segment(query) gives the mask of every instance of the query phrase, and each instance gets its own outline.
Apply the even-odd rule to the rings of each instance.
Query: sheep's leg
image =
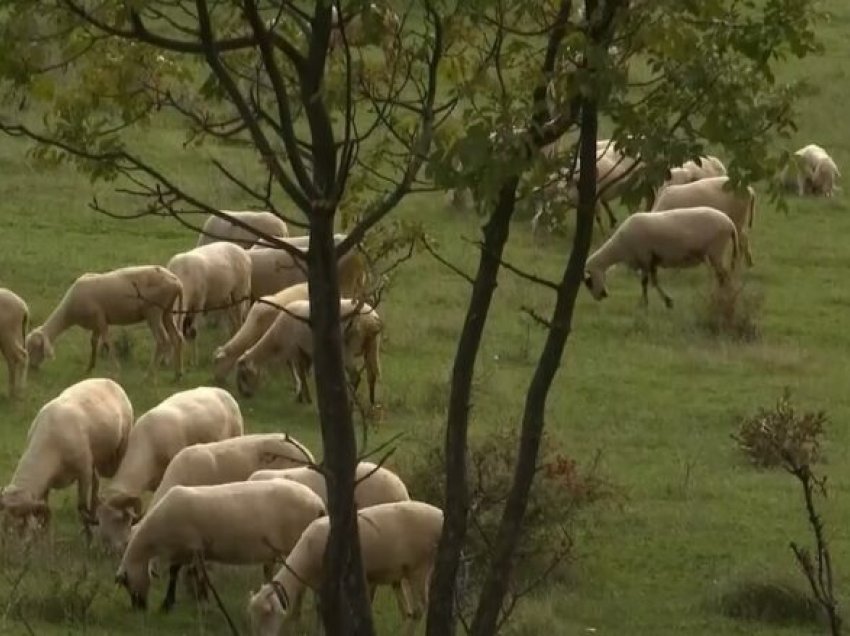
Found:
[[[753,267],[753,260],[749,245],[748,236],[746,232],[740,232],[739,235],[739,243],[740,249],[743,254],[748,267]]]
[[[161,611],[168,612],[173,608],[176,600],[176,588],[179,574],[182,564],[172,564],[169,568],[169,580],[167,590],[161,607]]]
[[[641,300],[641,305],[644,309],[648,308],[648,295],[649,273],[647,270],[641,270],[641,285],[642,289]]]
[[[407,621],[412,613],[410,606],[410,601],[408,597],[405,593],[405,589],[400,581],[392,584],[394,594],[399,612],[401,614],[403,621]]]
[[[161,316],[162,323],[171,347],[173,358],[173,363],[175,370],[175,374],[178,379],[183,375],[183,364],[182,349],[184,341],[183,335],[176,327],[172,314],[169,311]]]
[[[658,292],[662,298],[665,304],[668,309],[672,308],[673,304],[673,299],[663,291],[659,285],[657,277],[657,266],[653,265],[650,269],[650,279],[653,286]]]
[[[100,331],[93,331],[90,340],[91,346],[91,350],[90,359],[85,373],[90,373],[95,367],[97,355],[98,346],[100,342],[101,336]]]
[[[16,365],[18,370],[16,378],[15,390],[23,389],[26,387],[28,366],[28,355],[26,349],[21,346],[16,348],[14,355],[16,361]]]
[[[95,515],[100,504],[99,491],[99,478],[96,471],[92,470],[89,505],[89,509],[92,517]]]
[[[77,510],[83,527],[83,531],[87,541],[91,541],[92,535],[90,526],[93,519],[93,509],[91,506],[93,479],[94,475],[93,470],[81,470],[77,480],[78,492]]]
[[[156,377],[159,364],[167,355],[170,347],[169,340],[169,335],[164,324],[162,312],[152,312],[147,317],[147,322],[154,340],[154,349],[149,368],[149,373],[152,377]]]

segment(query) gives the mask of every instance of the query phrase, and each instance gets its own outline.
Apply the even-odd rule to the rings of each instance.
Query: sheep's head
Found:
[[[253,362],[245,359],[240,359],[237,363],[237,370],[236,374],[237,386],[239,393],[245,397],[251,397],[255,394],[260,382],[260,374],[258,368]]]
[[[146,567],[131,568],[127,568],[122,564],[116,574],[114,579],[116,584],[125,588],[130,596],[132,609],[145,610],[147,607],[147,596],[150,584],[150,578]]]
[[[216,382],[221,383],[225,382],[232,365],[228,355],[222,347],[218,347],[213,354],[213,360],[214,378]]]
[[[594,270],[589,272],[585,271],[584,282],[594,299],[601,300],[607,297],[608,295],[607,289],[605,283],[605,278],[603,273],[597,270]]]
[[[113,552],[119,554],[124,551],[129,541],[132,524],[138,520],[140,504],[138,498],[128,498],[128,501],[110,501],[99,506],[97,510],[95,529],[95,533],[99,540]]]
[[[29,366],[37,370],[45,358],[54,358],[54,351],[48,339],[40,328],[36,328],[27,335],[25,343],[28,356],[29,356]]]
[[[280,584],[273,584],[265,584],[258,592],[249,595],[248,610],[253,636],[275,636],[281,632],[287,615],[288,600],[285,592]],[[273,585],[278,589],[273,589]]]

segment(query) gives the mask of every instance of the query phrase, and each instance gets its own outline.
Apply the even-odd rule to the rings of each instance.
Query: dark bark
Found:
[[[540,444],[545,422],[544,417],[547,397],[553,380],[559,367],[570,331],[576,298],[583,281],[584,267],[591,243],[596,195],[596,148],[597,116],[596,103],[589,99],[582,99],[581,111],[579,201],[576,230],[569,260],[560,283],[547,337],[527,393],[523,415],[520,442],[512,485],[505,506],[494,546],[493,555],[470,632],[474,636],[490,636],[497,632],[503,604],[511,578],[514,557],[521,534],[529,493],[535,476]]]
[[[339,292],[332,216],[315,211],[311,219],[311,237],[307,260],[312,332],[314,340],[314,369],[316,384],[316,400],[321,424],[328,497],[328,510],[331,524],[324,564],[325,575],[321,590],[321,614],[326,633],[338,636],[373,635],[374,631],[366,582],[363,574],[353,494],[357,447],[344,370],[342,336],[340,328]]]
[[[427,636],[449,636],[454,633],[456,623],[454,613],[457,574],[462,550],[467,532],[469,499],[466,464],[468,421],[474,367],[496,284],[505,245],[508,239],[511,218],[515,209],[515,200],[519,177],[513,177],[501,187],[494,212],[484,228],[484,238],[469,305],[456,352],[452,376],[445,444],[445,521],[437,555],[435,572],[432,578],[427,625]]]
[[[427,627],[427,636],[451,636],[456,629],[455,601],[457,593],[457,575],[468,526],[469,497],[466,464],[470,401],[474,368],[494,292],[497,285],[497,278],[514,211],[520,175],[515,175],[501,186],[493,214],[485,227],[478,268],[466,316],[456,352],[452,374],[445,443],[445,483],[444,524],[431,583]],[[576,113],[572,110],[554,125],[546,127],[549,114],[546,105],[546,84],[542,83],[534,89],[533,142],[539,148],[559,138],[574,122]],[[565,35],[572,4],[570,0],[563,0],[560,6],[558,16],[549,37],[542,67],[545,77],[553,72],[559,47]]]

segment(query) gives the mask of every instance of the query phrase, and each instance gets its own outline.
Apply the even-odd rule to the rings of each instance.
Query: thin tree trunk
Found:
[[[484,228],[484,239],[469,305],[458,345],[453,368],[445,443],[445,521],[437,555],[435,571],[431,581],[430,600],[427,623],[427,636],[450,636],[455,633],[456,623],[454,613],[457,574],[462,550],[467,532],[469,498],[467,476],[467,438],[471,391],[475,363],[497,281],[503,251],[509,235],[511,217],[515,209],[515,196],[519,180],[518,176],[512,178],[501,187],[494,212]]]
[[[595,102],[586,98],[582,100],[581,112],[579,198],[577,225],[570,257],[559,286],[549,332],[526,396],[517,461],[512,485],[505,506],[494,546],[494,552],[470,631],[473,636],[491,636],[496,633],[512,573],[514,555],[519,542],[529,494],[535,475],[541,437],[543,432],[546,401],[553,380],[560,365],[563,352],[570,332],[576,297],[583,280],[584,268],[591,242],[596,194],[596,141],[598,120]]]
[[[339,324],[339,293],[332,216],[318,210],[311,219],[310,245],[307,256],[311,320],[314,343],[314,367],[317,401],[322,433],[328,497],[328,509],[331,524],[324,564],[325,574],[321,590],[321,613],[326,633],[335,636],[372,636],[374,631],[368,594],[362,566],[353,493],[357,447],[344,370],[342,336]]]

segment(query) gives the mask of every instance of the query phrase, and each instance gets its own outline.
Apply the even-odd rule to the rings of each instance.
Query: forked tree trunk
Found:
[[[324,467],[327,479],[328,507],[331,524],[324,565],[325,576],[321,590],[321,614],[326,634],[336,636],[372,636],[374,631],[369,600],[362,565],[353,494],[357,449],[343,361],[342,333],[339,326],[340,306],[332,215],[316,212],[311,219],[310,244],[307,257],[311,323],[314,341],[314,369],[316,384],[316,399],[321,425],[324,453]]]
[[[468,422],[474,367],[496,284],[505,245],[508,239],[511,218],[515,209],[515,197],[520,177],[513,177],[500,188],[496,207],[485,228],[478,269],[454,361],[445,443],[445,522],[438,550],[435,572],[431,584],[427,629],[428,636],[451,636],[455,630],[454,608],[456,595],[456,581],[461,555],[467,532],[469,499],[466,463]]]
[[[576,230],[568,263],[558,287],[556,302],[546,340],[526,396],[519,447],[513,480],[500,523],[487,576],[479,599],[479,603],[470,631],[471,636],[491,636],[496,633],[500,620],[504,601],[512,575],[514,557],[520,538],[529,495],[536,472],[540,444],[545,422],[544,417],[547,397],[553,380],[561,362],[563,352],[570,332],[576,297],[582,284],[585,264],[591,243],[596,195],[596,157],[597,111],[595,102],[584,98],[581,105],[579,199]]]

